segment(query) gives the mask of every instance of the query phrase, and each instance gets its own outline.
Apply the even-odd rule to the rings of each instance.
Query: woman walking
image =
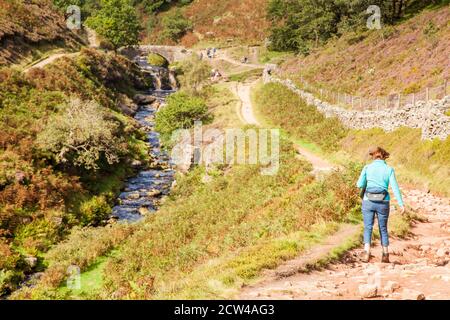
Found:
[[[403,214],[405,210],[400,190],[395,175],[394,169],[386,164],[386,160],[390,154],[382,148],[378,147],[373,147],[369,149],[369,154],[374,162],[364,167],[357,183],[357,187],[363,189],[363,193],[362,211],[364,223],[364,247],[365,251],[363,259],[364,262],[369,262],[370,256],[371,240],[375,214],[377,217],[381,239],[381,243],[383,248],[382,255],[382,262],[389,263],[389,253],[388,249],[389,245],[388,222],[390,207],[390,196],[388,190],[390,184],[392,189]]]

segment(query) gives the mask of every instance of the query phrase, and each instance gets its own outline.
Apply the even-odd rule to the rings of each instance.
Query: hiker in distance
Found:
[[[388,223],[390,208],[390,196],[388,190],[390,184],[392,189],[403,214],[405,211],[403,200],[396,178],[394,169],[387,164],[386,160],[390,155],[387,151],[380,147],[373,147],[369,149],[369,154],[373,162],[364,167],[357,183],[357,187],[361,189],[361,195],[363,199],[362,206],[362,210],[364,225],[364,251],[363,262],[369,263],[371,255],[370,256],[371,241],[375,215],[377,215],[382,247],[382,263],[389,263],[389,244]]]

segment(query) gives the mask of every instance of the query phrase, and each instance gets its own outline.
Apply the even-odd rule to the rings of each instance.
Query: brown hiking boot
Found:
[[[365,251],[362,255],[361,261],[364,263],[369,263],[370,259],[370,253],[366,252]]]
[[[389,257],[389,253],[383,253],[382,256],[382,263],[390,263]]]

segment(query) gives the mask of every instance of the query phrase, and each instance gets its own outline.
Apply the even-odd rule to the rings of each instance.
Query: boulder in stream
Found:
[[[155,96],[143,94],[137,94],[133,97],[133,101],[138,104],[141,105],[151,104],[155,102],[157,99]]]

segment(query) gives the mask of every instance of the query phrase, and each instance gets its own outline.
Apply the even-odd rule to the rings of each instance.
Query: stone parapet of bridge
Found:
[[[181,46],[175,46],[153,45],[139,45],[141,46],[136,46],[124,48],[120,48],[119,53],[124,55],[131,59],[135,58],[137,56],[143,55],[147,55],[150,53],[155,53],[160,55],[167,59],[171,63],[182,60],[186,58],[193,53],[192,51],[185,48]]]

